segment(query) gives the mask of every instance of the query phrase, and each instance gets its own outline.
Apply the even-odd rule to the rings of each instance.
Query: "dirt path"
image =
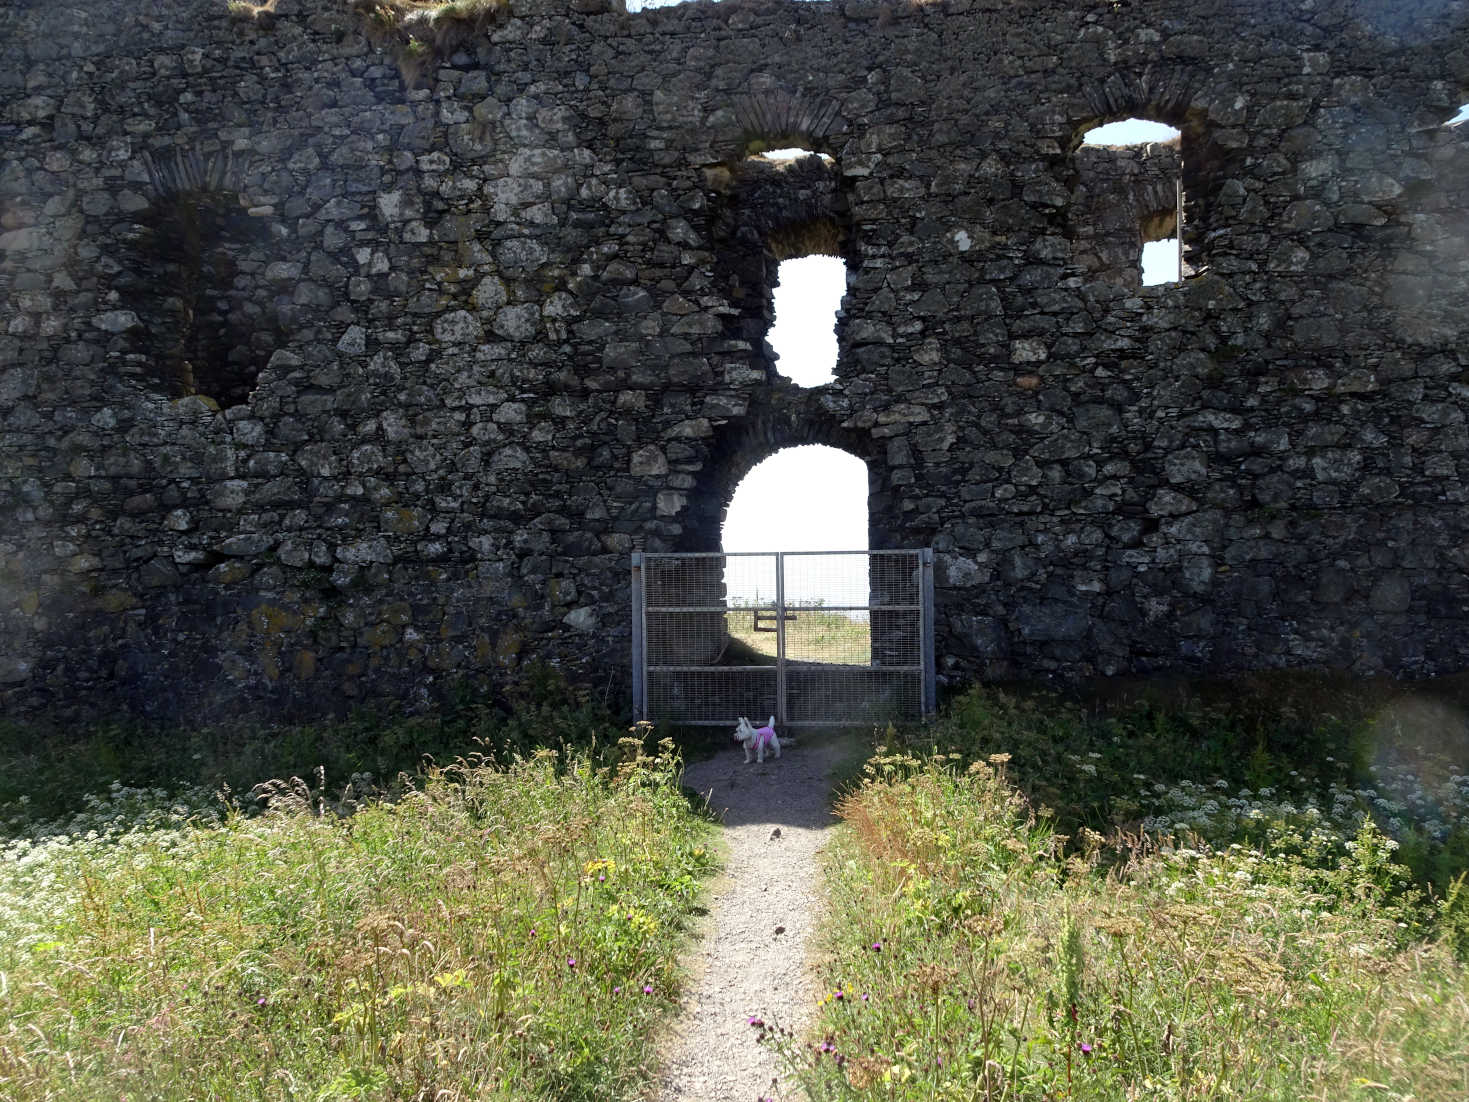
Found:
[[[723,820],[728,856],[726,869],[714,886],[706,932],[697,952],[690,988],[667,1043],[659,1102],[754,1102],[756,1098],[793,1099],[774,1051],[756,1043],[750,1016],[800,1030],[818,998],[810,971],[810,938],[818,918],[819,855],[833,820],[828,810],[832,770],[856,745],[851,739],[827,737],[785,749],[781,759],[746,765],[738,746],[686,767],[684,785],[705,795]]]

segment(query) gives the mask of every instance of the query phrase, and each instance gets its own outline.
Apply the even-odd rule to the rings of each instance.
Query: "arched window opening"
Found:
[[[1190,272],[1184,258],[1183,237],[1185,197],[1182,185],[1183,161],[1181,132],[1176,128],[1161,122],[1133,117],[1094,127],[1082,135],[1083,177],[1091,203],[1085,218],[1094,269],[1130,285],[1148,286],[1176,282]]]
[[[784,448],[753,467],[736,488],[725,514],[722,538],[726,559],[725,583],[729,647],[750,660],[776,655],[776,632],[769,611],[776,599],[770,556],[740,557],[739,552],[864,550],[868,548],[867,467],[860,459],[840,449],[816,444]],[[782,598],[788,611],[785,626],[786,654],[790,660],[870,665],[869,570],[865,555],[790,556],[785,563]]]
[[[839,342],[835,334],[847,285],[846,261],[851,249],[846,221],[847,201],[832,157],[811,151],[809,143],[797,146],[787,130],[774,130],[775,137],[750,139],[728,173],[727,199],[718,220],[719,274],[738,313],[731,315],[727,331],[733,339],[747,343],[765,371],[781,374],[801,387],[814,387],[834,382]]]
[[[200,395],[226,408],[247,402],[264,364],[278,345],[282,326],[278,302],[262,301],[262,284],[278,288],[284,279],[270,279],[274,273],[300,275],[301,263],[284,263],[268,217],[271,207],[248,208],[242,183],[243,169],[227,155],[204,157],[192,151],[180,151],[166,161],[144,160],[155,195],[128,238],[135,254],[113,284],[141,318],[147,356],[156,373],[155,383],[170,396]]]
[[[223,409],[247,402],[261,368],[275,346],[273,327],[267,320],[265,310],[237,280],[251,238],[258,237],[263,226],[241,209],[235,196],[180,195],[174,206],[172,223],[160,238],[164,258],[176,275],[181,322],[172,361],[177,383],[184,393],[212,397]]]
[[[835,327],[847,286],[847,269],[842,259],[827,255],[806,255],[780,261],[773,293],[774,321],[766,337],[782,373],[798,385],[809,388],[834,381],[837,350]]]

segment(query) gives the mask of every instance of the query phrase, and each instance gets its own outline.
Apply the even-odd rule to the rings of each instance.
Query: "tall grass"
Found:
[[[0,838],[30,830],[36,821],[63,818],[83,809],[117,782],[126,789],[165,790],[198,807],[200,791],[227,789],[248,803],[251,786],[264,778],[300,776],[313,784],[316,796],[339,796],[346,787],[392,789],[400,773],[416,774],[427,762],[446,763],[476,755],[503,763],[550,745],[564,751],[591,748],[619,726],[608,708],[583,689],[573,688],[552,668],[531,667],[523,681],[498,703],[466,687],[453,692],[432,711],[407,715],[390,707],[362,708],[345,717],[270,726],[247,722],[206,726],[123,720],[86,725],[0,720]]]
[[[1469,866],[1469,723],[1458,709],[1418,694],[1383,698],[1381,689],[1354,693],[1303,678],[1238,683],[1234,689],[1164,701],[1146,698],[1090,707],[1051,695],[973,689],[954,700],[937,722],[922,731],[891,732],[893,746],[918,753],[953,752],[968,762],[1005,752],[1016,783],[1060,830],[1190,832],[1216,844],[1268,842],[1329,865],[1348,856],[1346,844],[1368,818],[1394,844],[1394,859],[1418,884],[1442,897]]]
[[[824,999],[818,1024],[807,1039],[765,1028],[762,1039],[785,1049],[793,1072],[814,1099],[1330,1099],[1443,1100],[1469,1098],[1469,977],[1442,941],[1406,941],[1395,898],[1381,889],[1386,844],[1369,820],[1347,847],[1347,860],[1327,871],[1266,849],[1084,831],[1069,844],[1039,817],[1005,774],[1004,754],[966,766],[951,757],[880,756],[839,808],[845,824],[830,855]]]
[[[118,786],[71,822],[76,832],[11,841],[0,864],[0,1097],[20,1099],[612,1099],[637,1097],[647,1083],[655,1025],[670,1011],[680,979],[674,960],[711,863],[708,824],[691,810],[677,785],[681,765],[668,744],[648,756],[640,740],[624,740],[622,762],[599,767],[589,755],[542,751],[501,766],[463,763],[431,771],[393,800],[375,800],[339,816],[307,784],[284,782],[262,788],[263,814],[198,818],[185,806],[138,812],[153,796]]]

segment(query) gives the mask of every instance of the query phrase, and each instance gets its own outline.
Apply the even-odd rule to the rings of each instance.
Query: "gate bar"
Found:
[[[646,636],[643,552],[633,550],[631,560],[632,637],[632,679],[634,714],[635,721],[648,720],[647,684],[646,679]]]
[[[934,556],[931,546],[919,549],[921,573],[921,600],[922,608],[920,615],[921,662],[923,667],[922,710],[925,719],[937,712],[936,686],[936,665],[934,649]]]
[[[776,687],[777,725],[784,726],[787,720],[786,697],[786,610],[784,595],[784,552],[775,552],[776,605],[777,610],[776,635],[777,644]]]

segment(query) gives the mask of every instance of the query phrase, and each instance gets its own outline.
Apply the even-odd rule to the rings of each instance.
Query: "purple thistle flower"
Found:
[[[763,1028],[765,1024],[762,1019],[757,1016],[750,1016],[748,1019],[748,1024],[753,1027]]]
[[[615,995],[619,995],[623,992],[621,986],[614,986],[612,993]]]
[[[882,952],[882,945],[880,941],[873,943],[871,947],[873,952]]]
[[[642,989],[643,994],[648,995],[652,995],[654,991],[653,985],[649,984],[645,984]]]
[[[839,1001],[844,1000],[845,998],[845,993],[842,989],[838,988],[834,994],[834,998]]]
[[[573,957],[568,957],[567,962],[567,967],[574,969],[577,965],[577,960]]]
[[[861,995],[862,1002],[866,1002],[869,1001],[870,997],[869,993],[865,992]]]
[[[1081,1042],[1078,1047],[1081,1052],[1084,1056],[1091,1056],[1093,1051],[1093,1046],[1089,1043],[1085,1042]]]

